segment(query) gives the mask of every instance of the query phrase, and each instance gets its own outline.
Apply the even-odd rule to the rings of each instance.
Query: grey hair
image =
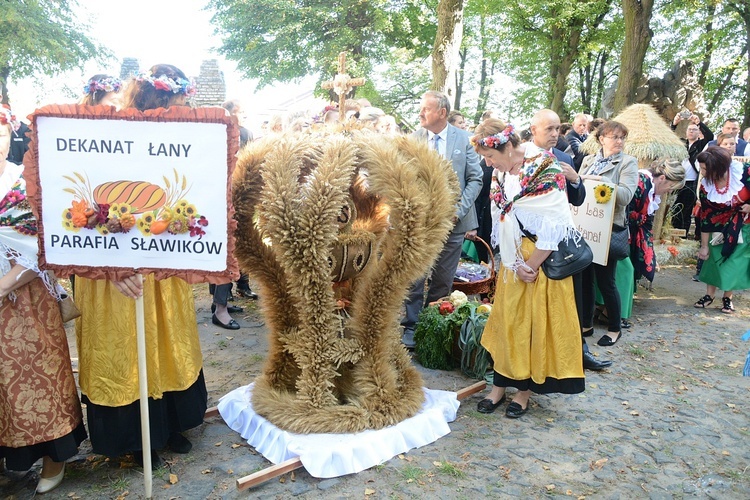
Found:
[[[450,101],[445,93],[437,91],[431,90],[424,93],[423,97],[430,97],[436,99],[438,102],[438,109],[446,109],[446,115],[450,113],[451,109]]]

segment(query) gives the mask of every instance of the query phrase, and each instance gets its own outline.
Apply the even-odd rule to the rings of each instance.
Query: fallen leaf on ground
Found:
[[[622,401],[621,404],[625,406],[629,405],[629,402],[627,401]]]
[[[223,443],[223,441],[220,441],[216,443],[215,442],[214,446],[218,446],[217,447],[222,445]]]
[[[634,416],[639,416],[639,412],[635,410],[634,410],[629,413]]]
[[[210,469],[205,469],[200,472],[203,474],[207,474],[212,473],[212,470]]]
[[[231,448],[234,449],[241,447],[241,445],[236,443],[231,445]]]
[[[545,465],[541,466],[543,467],[543,470],[550,470],[550,467]]]
[[[294,471],[293,470],[290,474],[290,478],[292,482],[295,482],[296,480],[296,475]]]
[[[173,485],[177,483],[178,481],[178,476],[175,474],[169,474],[169,483]]]
[[[608,462],[608,458],[603,458],[594,462],[590,465],[590,469],[592,470],[596,469],[597,470],[601,469],[606,462]]]
[[[442,465],[442,463],[438,461],[433,461],[433,465],[437,467],[443,466]]]
[[[228,340],[233,340],[234,337],[232,336],[226,336],[225,338]]]
[[[729,456],[731,455],[729,451],[723,450],[722,453],[723,456]]]
[[[731,409],[733,409],[737,406],[735,404],[731,403],[726,403],[727,407]]]
[[[461,455],[461,459],[463,460],[467,460],[471,455],[471,453],[469,452],[465,452],[465,453]]]
[[[549,484],[544,487],[548,490],[546,491],[553,491],[555,489],[555,485],[553,484]]]
[[[286,478],[287,477],[284,476],[280,477],[279,482],[279,483],[283,483],[282,484],[286,482]]]
[[[117,497],[116,496],[116,500],[123,500],[129,495],[129,491],[126,491]]]
[[[368,496],[375,494],[375,490],[370,488],[366,488],[365,491],[365,495]]]

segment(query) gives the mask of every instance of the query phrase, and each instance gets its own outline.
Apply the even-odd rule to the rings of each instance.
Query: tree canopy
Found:
[[[10,78],[17,79],[38,74],[52,75],[79,66],[88,60],[104,53],[86,36],[87,27],[76,20],[71,7],[76,3],[66,0],[25,0],[23,1],[3,1],[0,10],[0,90],[3,96],[3,102],[8,103],[7,83]]]
[[[750,121],[750,62],[747,55],[750,42],[750,6],[743,0],[687,0],[679,3],[666,0],[550,0],[545,2],[522,0],[463,0],[463,40],[458,60],[453,62],[450,75],[439,75],[441,82],[455,77],[457,105],[469,116],[477,116],[487,108],[495,106],[506,118],[527,117],[542,107],[551,107],[566,120],[575,112],[600,113],[605,90],[620,83],[618,107],[632,102],[635,87],[646,77],[660,77],[680,59],[690,59],[699,70],[699,79],[704,88],[708,110],[714,115],[738,115]],[[359,91],[388,111],[408,111],[425,87],[425,71],[429,73],[439,27],[438,0],[342,0],[334,3],[320,0],[210,0],[216,32],[224,39],[220,51],[238,64],[246,76],[260,79],[262,86],[319,72],[322,81],[334,74],[337,54],[346,50],[352,63],[350,71],[354,76],[368,76],[368,86]],[[633,11],[639,18],[625,16]]]

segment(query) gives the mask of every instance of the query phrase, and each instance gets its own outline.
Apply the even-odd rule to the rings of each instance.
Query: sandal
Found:
[[[622,336],[622,331],[617,332],[617,336],[614,340],[607,334],[603,335],[597,342],[597,345],[604,347],[607,347],[615,345],[618,342]],[[607,332],[613,334],[616,332]]]
[[[728,314],[734,313],[735,309],[733,305],[732,300],[730,297],[723,297],[722,300],[723,306],[721,310],[721,312]]]
[[[706,294],[694,304],[695,309],[696,308],[705,308],[712,304],[713,300],[715,299],[707,294]]]

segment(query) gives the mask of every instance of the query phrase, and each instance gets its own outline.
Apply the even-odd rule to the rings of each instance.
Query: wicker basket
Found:
[[[492,250],[489,244],[479,237],[477,235],[474,241],[482,243],[487,250],[490,262],[490,276],[482,280],[471,282],[467,282],[453,281],[453,290],[458,290],[468,295],[479,294],[492,294],[494,291],[496,276],[494,257]]]

